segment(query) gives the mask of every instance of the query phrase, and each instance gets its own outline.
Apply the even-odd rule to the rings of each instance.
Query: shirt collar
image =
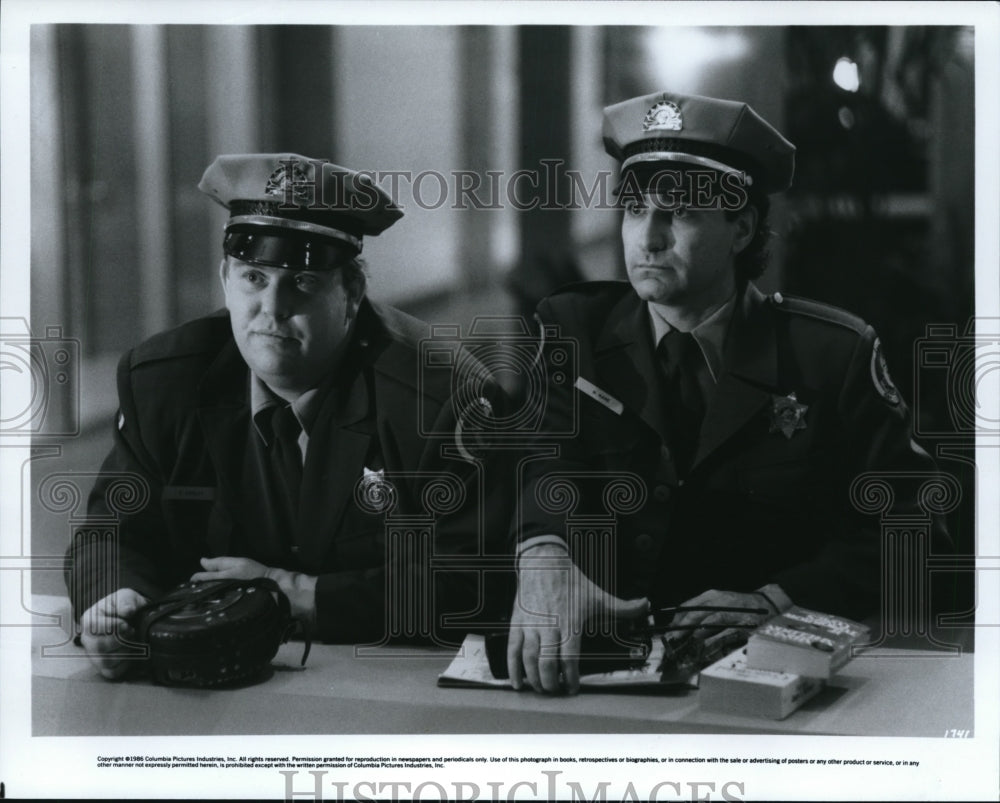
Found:
[[[714,381],[718,382],[724,366],[723,350],[726,333],[736,305],[737,295],[735,294],[690,331],[699,346]],[[675,328],[666,317],[667,313],[663,306],[652,302],[647,303],[653,331],[654,348],[658,346],[664,336]]]
[[[250,405],[253,424],[260,438],[267,446],[271,432],[269,417],[260,413],[288,403],[273,392],[256,374],[250,371]],[[302,394],[291,404],[291,408],[303,431],[308,435],[318,413],[319,399],[318,388],[312,388]]]

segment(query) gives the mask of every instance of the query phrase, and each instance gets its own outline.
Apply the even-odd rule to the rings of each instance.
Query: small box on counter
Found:
[[[852,658],[852,645],[863,643],[869,638],[869,628],[852,620],[802,608],[796,606],[764,623],[750,634],[746,650],[746,663],[749,668],[782,672],[827,680]]]
[[[824,684],[822,680],[788,673],[748,668],[744,648],[740,648],[700,672],[698,697],[700,707],[705,710],[728,714],[783,719],[820,691]]]

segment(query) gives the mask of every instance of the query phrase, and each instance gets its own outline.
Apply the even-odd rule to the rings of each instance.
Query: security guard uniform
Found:
[[[685,476],[676,466],[662,410],[659,368],[653,351],[648,309],[626,282],[594,282],[571,286],[542,302],[538,311],[542,324],[558,327],[559,339],[578,343],[578,372],[572,385],[553,376],[561,367],[550,362],[545,431],[579,433],[558,441],[559,458],[529,462],[520,530],[521,541],[567,532],[568,516],[545,503],[545,478],[571,477],[579,488],[579,503],[571,517],[594,526],[614,515],[614,568],[607,591],[624,598],[648,596],[658,605],[678,604],[711,588],[747,592],[775,582],[799,605],[849,616],[863,616],[874,611],[881,586],[879,521],[852,505],[851,484],[865,471],[934,472],[933,460],[909,438],[913,426],[907,407],[881,369],[881,352],[875,332],[857,317],[831,306],[775,294],[765,298],[751,282],[743,290],[726,338],[723,371],[707,407],[694,462]],[[605,491],[615,476],[641,478],[639,498],[615,508]],[[903,483],[897,490],[893,513],[919,512],[915,488]],[[937,543],[948,543],[942,520],[934,519]]]
[[[897,476],[892,514],[919,514],[916,477],[936,470],[930,457],[912,441],[909,410],[890,380],[875,332],[856,316],[827,305],[777,294],[766,298],[750,281],[740,280],[722,345],[721,369],[710,387],[693,454],[686,464],[679,460],[680,435],[666,410],[663,369],[656,354],[650,308],[627,282],[591,282],[568,287],[540,303],[538,317],[547,342],[543,355],[549,368],[541,439],[558,448],[558,457],[527,463],[517,532],[521,550],[549,541],[567,542],[578,565],[611,594],[624,598],[648,596],[656,606],[679,604],[711,589],[749,593],[775,582],[798,605],[858,618],[874,612],[882,585],[880,525],[876,517],[861,513],[853,482],[867,472],[894,472]],[[786,189],[792,180],[794,147],[745,103],[664,92],[629,100],[605,109],[604,137],[607,151],[623,164],[622,191],[661,191],[651,183],[672,168],[709,170],[714,177],[739,173],[740,185],[765,194]],[[567,376],[568,361],[552,351],[574,342],[578,366]],[[949,544],[941,516],[932,517],[936,546]]]
[[[377,642],[395,634],[460,641],[471,615],[483,609],[481,578],[474,562],[487,551],[502,553],[510,504],[502,482],[489,497],[484,493],[487,463],[482,450],[455,441],[463,411],[455,407],[462,380],[448,370],[422,371],[419,342],[430,334],[427,326],[400,311],[363,299],[345,353],[317,392],[302,472],[299,508],[289,517],[281,507],[265,466],[265,440],[273,434],[252,419],[250,370],[239,352],[226,311],[159,334],[125,354],[118,367],[119,410],[112,448],[89,500],[89,523],[78,528],[68,554],[67,582],[77,615],[116,588],[129,587],[152,599],[199,571],[200,557],[245,556],[268,566],[317,575],[315,636],[328,641]],[[378,232],[402,214],[370,186],[356,219],[316,211],[314,202],[278,206],[296,198],[314,160],[280,154],[220,158],[207,172],[201,188],[231,208],[224,249],[242,260],[297,266],[324,263],[327,250],[345,242],[360,249],[360,236]],[[500,410],[504,399],[485,373],[478,373],[472,396]],[[345,188],[313,184],[311,190],[342,194]],[[337,180],[358,175],[337,167]]]

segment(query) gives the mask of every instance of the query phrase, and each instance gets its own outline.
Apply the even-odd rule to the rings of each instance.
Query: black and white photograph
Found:
[[[1,9],[0,472],[0,799],[536,800],[995,799],[1000,783],[1000,521],[1000,151],[1000,13],[994,3],[79,2],[9,0]]]

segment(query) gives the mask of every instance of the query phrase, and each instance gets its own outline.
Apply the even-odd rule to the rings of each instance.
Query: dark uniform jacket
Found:
[[[648,307],[625,282],[594,282],[571,287],[543,301],[537,310],[547,333],[548,395],[542,432],[567,435],[550,440],[560,448],[558,458],[533,460],[527,467],[519,534],[522,540],[544,534],[568,535],[592,579],[620,597],[650,596],[656,604],[677,604],[710,589],[749,591],[777,582],[796,604],[849,616],[863,616],[876,610],[880,588],[880,524],[878,516],[859,512],[851,483],[868,471],[931,473],[936,469],[928,455],[911,441],[911,416],[887,375],[873,328],[846,312],[807,300],[764,296],[750,283],[742,293],[724,343],[724,370],[707,405],[696,456],[687,476],[678,476],[662,412],[660,370],[654,356]],[[896,483],[893,513],[918,512],[914,481]],[[948,542],[941,520],[933,519],[935,536]],[[576,350],[577,368],[556,351]],[[612,538],[612,547],[591,542]]]
[[[348,354],[324,393],[306,450],[299,517],[292,529],[275,519],[254,469],[259,437],[250,419],[248,368],[237,349],[226,313],[197,320],[154,337],[124,355],[118,369],[119,416],[113,446],[89,501],[89,525],[78,529],[70,549],[67,581],[77,615],[110,591],[126,586],[153,598],[200,570],[198,559],[205,556],[245,556],[270,566],[318,575],[316,632],[323,640],[375,642],[393,636],[424,638],[434,632],[452,641],[461,636],[462,622],[442,629],[442,616],[467,617],[482,607],[475,557],[499,542],[494,552],[503,551],[510,506],[501,488],[487,496],[487,463],[482,453],[455,442],[454,376],[448,371],[421,372],[418,344],[427,327],[401,312],[365,301],[361,307]],[[487,529],[495,523],[504,528],[494,539]],[[365,469],[370,474],[380,479],[364,484]]]

